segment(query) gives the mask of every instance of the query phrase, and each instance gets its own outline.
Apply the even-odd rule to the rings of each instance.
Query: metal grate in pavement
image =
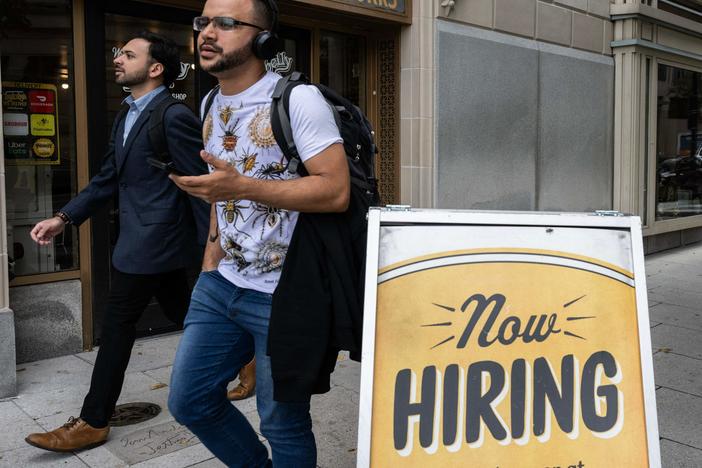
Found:
[[[140,423],[151,419],[157,416],[161,412],[161,408],[158,404],[143,402],[136,402],[132,403],[128,403],[116,406],[114,413],[109,423],[110,426],[126,426]]]

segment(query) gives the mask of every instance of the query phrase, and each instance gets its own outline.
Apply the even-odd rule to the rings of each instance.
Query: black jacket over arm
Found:
[[[268,352],[270,356],[274,386],[274,400],[279,401],[308,401],[311,394],[327,392],[330,388],[330,375],[333,371],[339,350],[349,350],[353,359],[359,359],[361,350],[363,313],[363,292],[367,227],[366,216],[368,205],[363,196],[352,184],[350,207],[345,213],[300,213],[291,241],[279,283],[273,297],[268,339]]]

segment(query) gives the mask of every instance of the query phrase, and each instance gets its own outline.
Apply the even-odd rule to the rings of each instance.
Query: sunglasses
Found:
[[[221,31],[230,31],[234,29],[238,26],[246,26],[253,27],[262,31],[265,29],[262,27],[235,19],[230,17],[215,17],[211,18],[206,16],[201,16],[193,18],[193,29],[196,31],[203,31],[211,22],[215,28]]]

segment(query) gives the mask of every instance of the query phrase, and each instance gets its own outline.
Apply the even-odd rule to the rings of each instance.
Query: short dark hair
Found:
[[[276,32],[278,24],[278,17],[279,11],[275,0],[253,0],[254,13],[263,28],[272,32]]]
[[[149,54],[152,60],[161,64],[164,68],[163,77],[163,84],[168,88],[176,79],[180,73],[180,53],[178,47],[174,41],[162,35],[145,30],[138,33],[134,38],[146,40],[149,44]]]

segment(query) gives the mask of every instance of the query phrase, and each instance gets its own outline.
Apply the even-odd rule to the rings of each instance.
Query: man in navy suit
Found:
[[[51,432],[31,434],[25,440],[30,444],[50,451],[72,451],[94,447],[106,441],[109,431],[108,423],[120,394],[136,331],[135,325],[152,297],[156,297],[170,320],[181,326],[189,305],[190,295],[185,269],[192,265],[198,244],[205,245],[210,206],[185,194],[168,178],[168,173],[147,163],[147,157],[156,157],[148,133],[150,113],[165,99],[170,99],[168,88],[181,71],[178,47],[169,38],[143,31],[125,45],[114,62],[116,84],[130,88],[132,94],[124,100],[130,109],[114,122],[110,142],[100,171],[79,194],[51,218],[38,223],[30,234],[39,245],[46,245],[69,224],[81,224],[117,194],[119,201],[120,232],[112,258],[113,269],[107,310],[103,322],[99,349],[92,376],[91,384],[79,418],[71,417],[65,425]],[[198,156],[202,143],[199,119],[184,105],[172,105],[166,109],[163,122],[170,156],[176,168],[187,174],[207,174],[206,165]]]

